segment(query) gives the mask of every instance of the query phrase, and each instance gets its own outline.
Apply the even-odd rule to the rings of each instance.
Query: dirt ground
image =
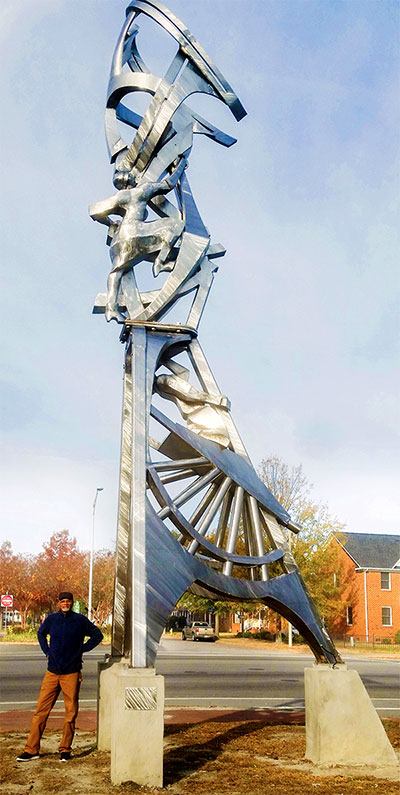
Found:
[[[57,750],[59,731],[46,731],[42,742],[41,759],[27,763],[17,763],[15,757],[23,748],[27,733],[6,733],[1,736],[1,775],[0,792],[4,795],[106,795],[127,795],[134,792],[146,795],[244,795],[309,795],[314,792],[319,795],[399,795],[399,770],[392,769],[338,768],[316,767],[304,760],[305,746],[305,729],[303,725],[273,725],[263,722],[244,721],[232,723],[212,721],[201,724],[167,725],[165,729],[164,788],[148,788],[129,783],[119,786],[111,786],[109,778],[110,753],[95,751],[95,732],[77,732],[74,742],[74,755],[70,763],[59,763]],[[385,728],[395,750],[400,752],[400,721],[384,720]]]

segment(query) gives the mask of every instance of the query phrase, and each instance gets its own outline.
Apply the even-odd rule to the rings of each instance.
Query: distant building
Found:
[[[2,610],[2,626],[20,625],[22,621],[22,617],[19,611],[14,609],[8,609],[6,608]]]
[[[342,596],[343,602],[343,611],[335,620],[330,622],[330,628],[333,633],[338,633],[370,643],[393,638],[400,629],[400,536],[363,533],[344,532],[339,534],[332,534],[330,538],[331,543],[337,544],[339,551],[340,573],[334,576],[342,579],[344,587]]]

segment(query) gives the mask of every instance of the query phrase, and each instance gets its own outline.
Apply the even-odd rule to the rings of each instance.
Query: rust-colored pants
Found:
[[[48,717],[61,690],[63,694],[65,713],[63,731],[59,751],[70,751],[75,729],[75,723],[79,707],[78,703],[80,684],[82,680],[82,672],[60,675],[47,671],[43,679],[35,712],[32,720],[31,729],[25,747],[25,751],[31,754],[39,753],[40,741],[47,722]]]

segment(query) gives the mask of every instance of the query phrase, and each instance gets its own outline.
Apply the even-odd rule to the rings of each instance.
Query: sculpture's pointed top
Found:
[[[164,28],[178,42],[183,53],[199,71],[202,76],[212,87],[221,100],[226,103],[237,120],[241,120],[247,113],[239,99],[228,82],[218,68],[212,61],[202,47],[180,19],[175,15],[162,3],[157,0],[132,0],[126,10],[127,16],[135,19],[138,14],[143,13],[150,17]],[[129,26],[124,29],[129,30]]]

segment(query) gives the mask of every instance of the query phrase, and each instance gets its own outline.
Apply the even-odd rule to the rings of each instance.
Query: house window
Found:
[[[381,590],[391,590],[391,587],[390,572],[381,572]]]
[[[392,626],[392,608],[390,607],[382,607],[382,625],[385,626]]]
[[[347,606],[346,609],[346,615],[347,625],[349,625],[349,626],[353,624],[353,610],[351,606]]]

